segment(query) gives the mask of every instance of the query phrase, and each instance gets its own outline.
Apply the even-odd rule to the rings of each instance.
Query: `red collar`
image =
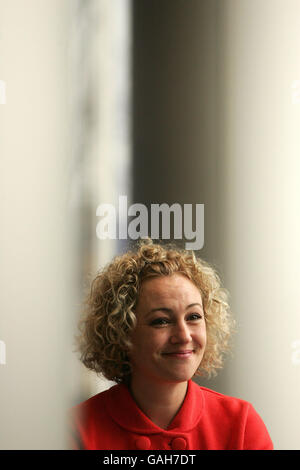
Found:
[[[123,384],[113,386],[110,390],[105,393],[105,403],[107,411],[116,423],[131,432],[147,434],[154,434],[171,431],[174,432],[188,432],[194,428],[198,423],[202,414],[204,403],[204,398],[200,386],[189,379],[187,392],[183,403],[180,409],[166,430],[163,430],[152,422],[140,409],[135,402],[127,386]]]

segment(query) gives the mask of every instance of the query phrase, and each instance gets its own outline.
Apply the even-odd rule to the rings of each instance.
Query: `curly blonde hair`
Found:
[[[144,280],[151,277],[168,276],[177,273],[183,274],[194,283],[201,293],[206,323],[207,343],[204,355],[200,365],[195,374],[209,377],[216,374],[216,370],[223,367],[224,354],[230,350],[230,340],[235,324],[228,305],[228,292],[222,288],[219,277],[214,269],[206,262],[196,257],[194,252],[154,243],[149,239],[140,242],[136,251],[130,251],[120,256],[115,257],[112,262],[99,272],[93,281],[85,303],[86,307],[84,316],[81,320],[79,327],[81,334],[77,338],[82,363],[89,369],[117,383],[130,381],[131,366],[128,356],[131,347],[130,336],[136,324],[135,308],[138,298],[141,285]]]

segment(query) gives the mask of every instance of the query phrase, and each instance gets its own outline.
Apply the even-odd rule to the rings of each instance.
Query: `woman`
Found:
[[[74,447],[81,449],[129,450],[138,449],[174,450],[217,449],[272,449],[273,445],[263,421],[249,403],[243,400],[226,396],[198,385],[190,379],[196,375],[214,375],[223,365],[224,354],[229,350],[229,342],[234,324],[229,309],[226,292],[221,286],[217,273],[206,263],[196,258],[193,252],[169,248],[154,244],[150,241],[143,242],[135,253],[131,252],[115,258],[93,281],[87,304],[86,315],[82,323],[82,334],[80,339],[81,361],[90,369],[118,383],[106,391],[98,394],[73,409],[75,424]]]

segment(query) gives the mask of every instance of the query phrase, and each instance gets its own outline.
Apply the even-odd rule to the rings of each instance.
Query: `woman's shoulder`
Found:
[[[273,445],[267,429],[261,417],[257,412],[253,405],[247,400],[224,394],[200,385],[193,383],[192,390],[196,397],[202,400],[203,404],[203,410],[201,424],[205,421],[210,424],[214,423],[216,427],[222,425],[223,433],[226,429],[230,430],[230,434],[235,433],[237,438],[242,439],[241,449],[273,449]]]
[[[219,392],[209,388],[194,383],[194,392],[198,394],[200,399],[200,394],[203,401],[204,408],[207,412],[210,410],[218,410],[224,413],[232,415],[236,415],[247,414],[253,410],[252,404],[246,400],[238,397],[225,394]]]
[[[193,382],[193,388],[195,388],[200,394],[202,393],[206,399],[215,401],[224,402],[235,402],[245,404],[249,404],[249,402],[241,398],[221,393],[215,390],[208,388],[196,383],[197,382]]]
[[[248,403],[247,401],[243,399],[238,397],[225,394],[219,392],[212,389],[206,388],[208,387],[199,386],[204,394],[211,399],[225,401],[235,401],[244,403]]]
[[[205,412],[209,415],[213,415],[217,414],[229,420],[232,420],[238,422],[243,422],[248,429],[256,429],[266,428],[261,417],[252,403],[244,399],[233,396],[223,394],[214,390],[198,385],[198,390],[200,390],[203,395]]]

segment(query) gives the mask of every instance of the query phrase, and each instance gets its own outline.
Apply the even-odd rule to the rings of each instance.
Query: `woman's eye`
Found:
[[[202,319],[202,315],[197,313],[196,313],[189,315],[189,319],[192,320],[197,320]]]
[[[169,320],[165,318],[156,318],[158,319],[154,319],[151,323],[151,325],[156,326],[162,326],[169,323]]]

